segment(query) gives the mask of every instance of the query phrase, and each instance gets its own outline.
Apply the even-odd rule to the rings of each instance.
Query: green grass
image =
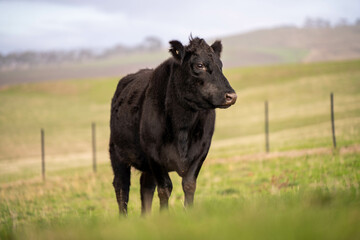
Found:
[[[358,239],[360,235],[360,159],[359,154],[360,132],[360,60],[352,61],[227,69],[225,74],[238,94],[237,104],[228,109],[217,111],[216,129],[208,159],[202,169],[199,177],[194,209],[184,211],[180,177],[172,173],[174,188],[170,201],[169,213],[159,213],[159,202],[155,195],[152,217],[140,218],[139,172],[133,170],[128,219],[119,218],[112,186],[112,176],[107,150],[109,134],[109,115],[110,103],[118,79],[89,79],[18,85],[0,89],[0,239],[102,239],[106,238],[141,239],[220,239],[227,238],[240,239]],[[98,174],[91,173],[91,122],[97,122]],[[330,92],[334,92],[335,104],[336,133],[339,150],[331,153]],[[44,184],[40,178],[40,127],[45,129],[47,180]],[[264,154],[264,100],[269,100],[270,120],[270,155]],[[315,149],[311,155],[308,149]]]
[[[269,100],[271,150],[287,150],[306,146],[323,147],[331,145],[330,118],[330,105],[329,96],[330,92],[334,92],[335,98],[335,112],[337,137],[340,145],[349,145],[359,142],[360,134],[360,61],[348,61],[310,64],[300,64],[266,67],[238,68],[226,70],[225,73],[238,95],[238,100],[235,106],[225,110],[218,110],[214,143],[214,149],[219,145],[224,146],[223,141],[232,143],[229,147],[237,146],[237,150],[234,154],[256,153],[263,150],[264,114],[264,101]],[[118,79],[94,80],[78,80],[20,85],[7,88],[0,90],[0,160],[38,158],[40,146],[39,136],[40,128],[45,128],[47,155],[52,156],[89,152],[91,135],[90,127],[92,121],[97,123],[98,151],[106,153],[109,133],[109,116],[110,102]],[[216,151],[210,151],[210,158],[220,157]],[[304,135],[310,138],[299,137],[300,133]],[[222,152],[230,149],[225,147]]]
[[[254,51],[259,53],[263,53],[276,56],[279,60],[280,63],[297,63],[302,61],[306,56],[309,52],[308,50],[296,48],[289,48],[283,47],[279,48],[275,47],[269,47],[267,48],[258,48],[254,49]]]
[[[330,154],[290,158],[277,158],[265,160],[229,161],[225,164],[214,160],[207,162],[200,173],[194,208],[187,211],[183,209],[183,196],[179,177],[175,174],[171,174],[175,186],[170,201],[169,213],[159,213],[158,199],[155,197],[152,215],[144,219],[140,217],[139,180],[139,173],[133,170],[129,209],[129,217],[125,219],[118,219],[116,202],[111,183],[111,170],[109,164],[103,164],[96,175],[92,174],[90,168],[81,168],[56,172],[50,175],[45,184],[39,179],[2,185],[0,189],[0,238],[31,239],[99,239],[120,237],[124,239],[136,238],[141,239],[180,239],[184,238],[197,239],[241,238],[252,239],[274,238],[279,239],[355,239],[360,237],[360,162],[358,154],[335,155]]]

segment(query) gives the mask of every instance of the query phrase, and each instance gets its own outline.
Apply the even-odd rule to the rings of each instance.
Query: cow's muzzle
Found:
[[[223,105],[229,106],[233,105],[236,101],[237,100],[237,96],[235,92],[233,93],[226,93],[225,96],[225,104]]]
[[[232,93],[226,93],[225,95],[225,99],[224,103],[216,107],[221,108],[227,108],[234,104],[235,104],[237,97],[236,93],[234,92]]]

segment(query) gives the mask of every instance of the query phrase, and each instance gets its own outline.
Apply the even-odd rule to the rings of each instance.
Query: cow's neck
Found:
[[[191,137],[192,133],[192,127],[198,120],[199,112],[191,110],[183,106],[179,100],[177,95],[175,91],[175,87],[173,85],[173,79],[170,77],[167,89],[165,110],[166,122],[167,125],[172,126],[166,130],[169,131],[173,137],[173,143],[175,143],[181,161],[178,162],[178,167],[184,171],[185,167],[181,165],[188,163],[189,144]]]
[[[182,129],[192,126],[197,119],[199,115],[199,111],[194,110],[185,104],[177,92],[177,88],[175,82],[174,73],[173,75],[173,68],[170,75],[168,78],[168,83],[166,92],[165,103],[165,110],[166,114],[172,118],[172,123],[176,125],[174,127]]]
[[[179,166],[182,170],[185,167],[180,167],[181,164],[185,164],[189,161],[188,157],[189,149],[194,129],[194,126],[197,126],[199,121],[199,117],[204,110],[197,111],[184,104],[183,100],[181,98],[177,92],[174,73],[174,66],[173,64],[170,73],[168,76],[163,78],[167,83],[165,98],[165,108],[164,110],[166,126],[166,130],[171,137],[172,141],[176,146],[180,159]],[[176,75],[177,79],[179,76],[179,71]]]

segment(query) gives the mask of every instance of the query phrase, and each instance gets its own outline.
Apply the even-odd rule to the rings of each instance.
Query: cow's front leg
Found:
[[[193,204],[195,191],[196,189],[196,178],[193,176],[189,176],[191,177],[184,177],[182,180],[182,185],[185,197],[184,202],[185,207],[194,205]]]
[[[193,162],[185,176],[183,176],[182,181],[182,185],[185,197],[184,200],[184,205],[185,207],[192,206],[194,201],[194,196],[196,188],[196,184],[197,178],[201,168],[206,156],[206,152],[201,159],[200,157],[198,160],[197,160]]]

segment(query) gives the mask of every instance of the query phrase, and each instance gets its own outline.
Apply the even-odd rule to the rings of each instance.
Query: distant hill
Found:
[[[329,27],[316,27],[300,28],[289,26],[266,29],[220,38],[223,42],[224,50],[222,57],[225,68],[243,66],[281,64],[285,63],[308,62],[353,59],[360,58],[360,25]],[[170,56],[166,49],[159,50],[128,52],[120,51],[120,54],[112,54],[106,57],[83,60],[79,62],[63,62],[55,64],[49,64],[33,66],[27,66],[20,68],[3,68],[0,71],[0,85],[16,84],[21,82],[44,81],[48,80],[103,77],[118,77],[137,70],[141,68],[154,67]],[[211,43],[212,39],[207,42]]]
[[[224,47],[223,60],[225,66],[235,66],[256,65],[301,62],[309,62],[335,60],[353,59],[360,58],[360,24],[353,26],[345,26],[330,28],[309,28],[281,27],[270,29],[260,30],[224,38],[223,41]]]

